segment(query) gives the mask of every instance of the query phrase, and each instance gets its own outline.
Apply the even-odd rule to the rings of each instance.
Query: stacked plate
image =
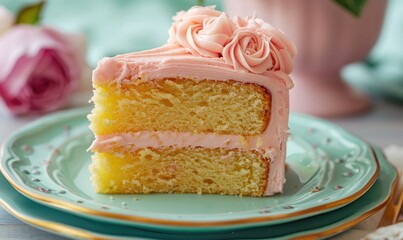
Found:
[[[90,161],[90,154],[86,150],[94,138],[89,130],[87,118],[88,108],[57,113],[40,119],[15,133],[3,147],[1,160],[0,191],[0,203],[15,216],[26,222],[51,232],[71,237],[95,239],[106,239],[149,238],[168,239],[285,238],[319,238],[332,236],[353,226],[383,208],[389,200],[396,178],[396,171],[385,159],[380,151],[336,126],[322,120],[306,116],[293,114],[290,121],[291,136],[287,148],[287,163],[285,193],[265,198],[211,195],[176,194],[122,195],[110,195],[96,194],[91,186],[88,168]]]

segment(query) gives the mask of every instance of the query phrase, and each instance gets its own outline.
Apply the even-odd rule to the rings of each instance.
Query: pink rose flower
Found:
[[[208,57],[220,57],[222,51],[224,46],[229,40],[235,28],[235,25],[232,21],[226,14],[214,9],[214,5],[209,7],[193,7],[186,12],[179,12],[176,17],[174,17],[175,22],[173,24],[170,29],[170,37],[167,43],[178,43],[194,55]]]
[[[226,62],[231,65],[237,70],[246,71],[259,74],[264,72],[272,68],[273,62],[270,57],[270,38],[264,34],[258,32],[253,29],[245,27],[242,27],[235,31],[234,36],[230,42],[224,47],[222,54],[225,61]]]
[[[15,20],[13,14],[8,11],[8,10],[1,6],[0,7],[0,35],[6,32],[13,24]]]
[[[73,91],[78,86],[82,68],[83,61],[80,56],[64,36],[54,30],[26,25],[18,25],[8,31],[0,37],[0,97],[11,114],[16,115],[31,113],[41,113],[50,111],[63,107]]]
[[[244,27],[248,28],[253,29],[258,32],[267,36],[270,40],[270,55],[272,62],[272,66],[267,70],[282,71],[286,73],[291,73],[293,65],[292,62],[293,57],[296,55],[296,50],[295,46],[291,43],[282,31],[265,22],[261,19],[253,17],[251,18],[238,18],[240,17],[234,19],[235,24],[240,28]]]

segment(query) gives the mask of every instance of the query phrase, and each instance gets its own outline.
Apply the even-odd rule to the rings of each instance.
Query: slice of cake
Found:
[[[262,196],[282,192],[284,177],[284,169],[289,109],[288,91],[293,85],[288,75],[292,68],[292,59],[295,54],[295,48],[286,38],[283,33],[257,18],[235,18],[231,20],[226,14],[209,7],[194,7],[186,12],[179,12],[174,18],[168,43],[162,47],[142,52],[130,53],[102,59],[93,73],[94,95],[92,99],[95,106],[89,117],[96,139],[90,148],[93,153],[91,166],[92,180],[98,193],[187,193]]]

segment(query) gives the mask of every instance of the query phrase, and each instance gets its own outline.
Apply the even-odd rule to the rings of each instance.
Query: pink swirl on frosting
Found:
[[[176,16],[173,17],[174,22],[173,23],[169,30],[169,37],[168,42],[169,44],[173,44],[178,43],[177,36],[177,34],[178,28],[181,23],[189,21],[194,23],[195,24],[202,24],[204,20],[204,19],[212,17],[217,17],[221,15],[220,11],[215,10],[215,6],[202,7],[198,6],[194,6],[187,11],[182,11],[178,12]]]
[[[272,59],[269,57],[271,52],[270,49],[270,40],[267,36],[247,27],[242,27],[235,31],[235,35],[229,43],[224,47],[222,55],[224,59],[227,63],[232,65],[237,70],[241,70],[248,71],[259,74],[265,72],[273,66]]]
[[[215,6],[203,7],[191,7],[188,11],[178,12],[169,31],[169,35],[168,44],[173,45],[177,44],[184,48],[187,53],[197,56],[216,58],[224,57],[225,62],[237,70],[246,71],[258,74],[268,71],[281,71],[286,73],[290,73],[293,67],[292,60],[296,53],[296,48],[287,38],[283,32],[260,19],[253,17],[241,18],[236,16],[233,21],[223,12],[215,10]]]
[[[198,55],[206,57],[220,57],[224,46],[229,40],[235,28],[235,25],[232,21],[226,14],[216,10],[214,6],[208,7],[194,7],[186,12],[179,12],[176,17],[174,17],[175,22],[173,24],[170,29],[170,37],[167,43],[178,43],[188,51],[194,55]]]
[[[272,61],[272,66],[267,70],[282,71],[289,74],[292,70],[292,60],[296,53],[296,49],[294,44],[292,44],[281,30],[275,28],[261,19],[253,17],[249,17],[245,18],[235,17],[234,21],[237,27],[242,28],[246,27],[254,30],[269,37],[270,39],[270,57]]]

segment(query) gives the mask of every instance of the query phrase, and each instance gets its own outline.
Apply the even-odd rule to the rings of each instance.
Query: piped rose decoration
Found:
[[[5,33],[0,38],[0,97],[6,107],[12,115],[18,115],[30,113],[42,113],[51,111],[64,106],[72,92],[78,86],[82,68],[83,60],[78,57],[81,56],[67,40],[63,35],[56,31],[48,28],[37,27],[28,25],[17,25]]]
[[[270,56],[272,60],[273,66],[267,70],[282,71],[289,74],[292,70],[292,60],[296,53],[296,49],[294,45],[290,42],[282,31],[265,22],[261,19],[253,17],[254,18],[248,18],[241,20],[239,18],[235,21],[237,25],[241,27],[244,26],[250,28],[267,36],[270,38],[270,50],[271,48]]]
[[[292,72],[292,59],[296,53],[295,46],[290,42],[282,31],[275,28],[262,20],[255,17],[249,17],[245,18],[235,17],[232,21],[226,14],[216,10],[214,6],[208,7],[194,7],[186,11],[179,12],[174,18],[174,22],[170,28],[168,44],[178,44],[184,48],[190,53],[197,56],[220,58],[237,70],[250,72],[260,74],[266,71],[281,71],[287,73]]]
[[[168,41],[170,43],[178,43],[194,55],[199,55],[205,57],[220,57],[225,44],[228,42],[235,28],[234,22],[225,14],[214,9],[214,5],[209,7],[194,7],[186,12],[179,12],[176,17],[174,17],[175,22],[170,29],[170,37]]]
[[[268,36],[259,33],[251,29],[245,27],[237,30],[234,34],[235,35],[231,41],[225,47],[222,54],[224,59],[227,63],[232,65],[237,70],[250,71],[250,72],[259,74],[265,72],[273,66],[272,59],[268,56],[270,56],[270,40]]]

